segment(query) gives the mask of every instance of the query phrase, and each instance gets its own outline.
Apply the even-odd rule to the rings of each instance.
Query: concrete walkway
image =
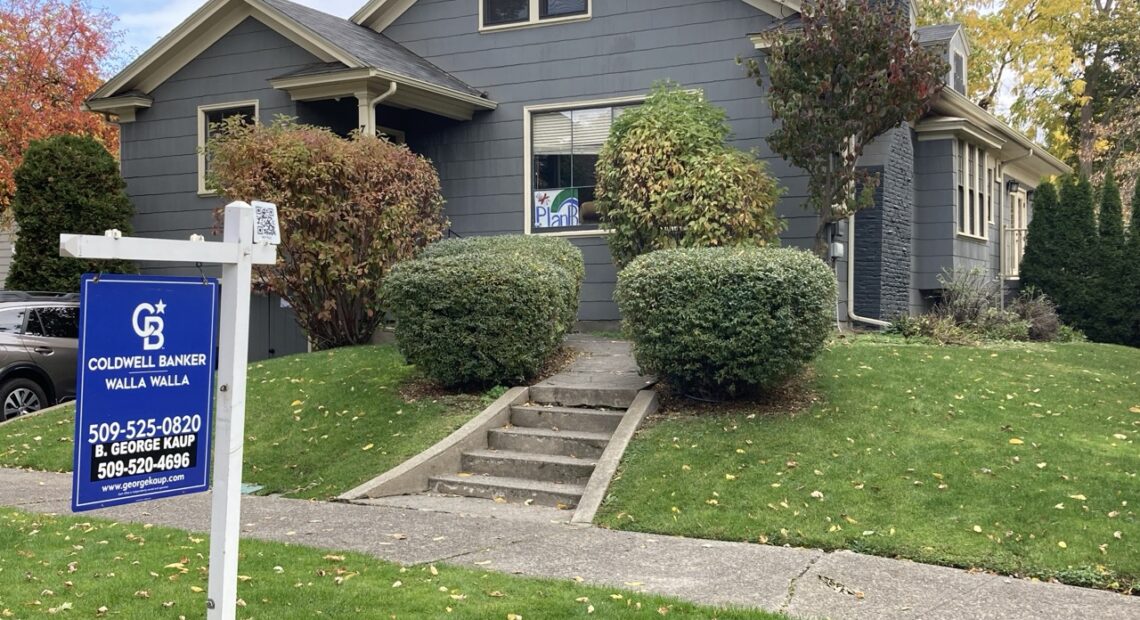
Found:
[[[658,381],[653,375],[641,375],[632,356],[631,344],[626,341],[607,339],[587,334],[573,334],[566,337],[565,344],[579,354],[570,365],[562,371],[532,386],[531,394],[534,399],[546,402],[559,402],[567,406],[583,405],[592,406],[607,406],[623,410],[639,390],[650,388]]]
[[[1140,598],[1074,587],[1042,583],[843,552],[825,553],[814,550],[658,536],[567,525],[536,518],[539,513],[517,507],[491,508],[485,514],[441,512],[404,507],[339,504],[268,497],[247,497],[243,502],[242,536],[329,549],[358,551],[401,564],[446,563],[532,576],[582,579],[591,583],[629,590],[628,582],[644,584],[631,589],[675,596],[707,604],[756,607],[806,618],[892,618],[921,619],[1140,618]],[[0,505],[41,513],[69,513],[70,475],[0,469]],[[208,531],[209,494],[198,494],[85,513],[113,520],[150,523],[201,532]]]

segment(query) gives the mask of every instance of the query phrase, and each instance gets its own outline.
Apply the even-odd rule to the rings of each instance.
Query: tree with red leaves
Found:
[[[8,204],[15,190],[13,175],[31,141],[59,134],[89,135],[98,140],[115,156],[118,152],[118,129],[114,124],[82,108],[82,103],[101,83],[100,64],[107,60],[119,38],[114,28],[116,18],[105,10],[92,8],[86,0],[3,0],[0,4],[0,207],[9,221]]]

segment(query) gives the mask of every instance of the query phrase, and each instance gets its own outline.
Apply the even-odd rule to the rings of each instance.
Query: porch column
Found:
[[[354,94],[358,102],[358,127],[365,135],[372,136],[376,136],[376,129],[375,112],[371,102],[375,95],[369,91],[365,90],[363,91],[358,91]]]

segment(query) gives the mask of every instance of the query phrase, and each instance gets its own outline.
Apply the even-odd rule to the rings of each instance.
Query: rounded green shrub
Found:
[[[572,300],[564,309],[562,318],[566,331],[572,330],[577,318],[579,293],[585,274],[585,266],[581,251],[567,240],[555,237],[532,235],[499,235],[448,239],[428,246],[418,257],[425,259],[473,254],[492,254],[503,256],[528,255],[547,261],[565,270],[574,279],[574,292]]]
[[[774,387],[800,370],[821,351],[834,322],[836,297],[834,276],[823,262],[807,252],[792,249],[739,247],[663,250],[640,256],[619,273],[615,296],[623,317],[624,330],[633,340],[636,359],[644,370],[654,372],[685,393],[708,397],[739,396]]]
[[[462,252],[407,261],[396,266],[385,280],[382,289],[383,299],[397,320],[396,339],[403,356],[435,381],[447,387],[511,384],[531,379],[558,349],[567,330],[566,308],[577,305],[577,280],[565,269],[532,252]]]

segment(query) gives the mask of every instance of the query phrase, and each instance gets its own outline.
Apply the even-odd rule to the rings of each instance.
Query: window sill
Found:
[[[583,14],[554,18],[540,19],[536,21],[519,22],[486,26],[482,26],[478,29],[480,34],[488,34],[497,32],[571,23],[587,21],[593,17],[589,14]]]
[[[204,198],[217,197],[219,192],[211,190],[198,190],[197,193],[198,196]]]
[[[564,237],[570,238],[585,237],[604,237],[610,235],[612,231],[608,229],[578,230],[570,231],[558,231],[544,232],[540,229],[536,230],[533,229],[527,234],[539,236]]]
[[[955,235],[959,238],[975,242],[982,243],[989,243],[989,238],[985,236],[972,235],[968,233],[959,232]]]

